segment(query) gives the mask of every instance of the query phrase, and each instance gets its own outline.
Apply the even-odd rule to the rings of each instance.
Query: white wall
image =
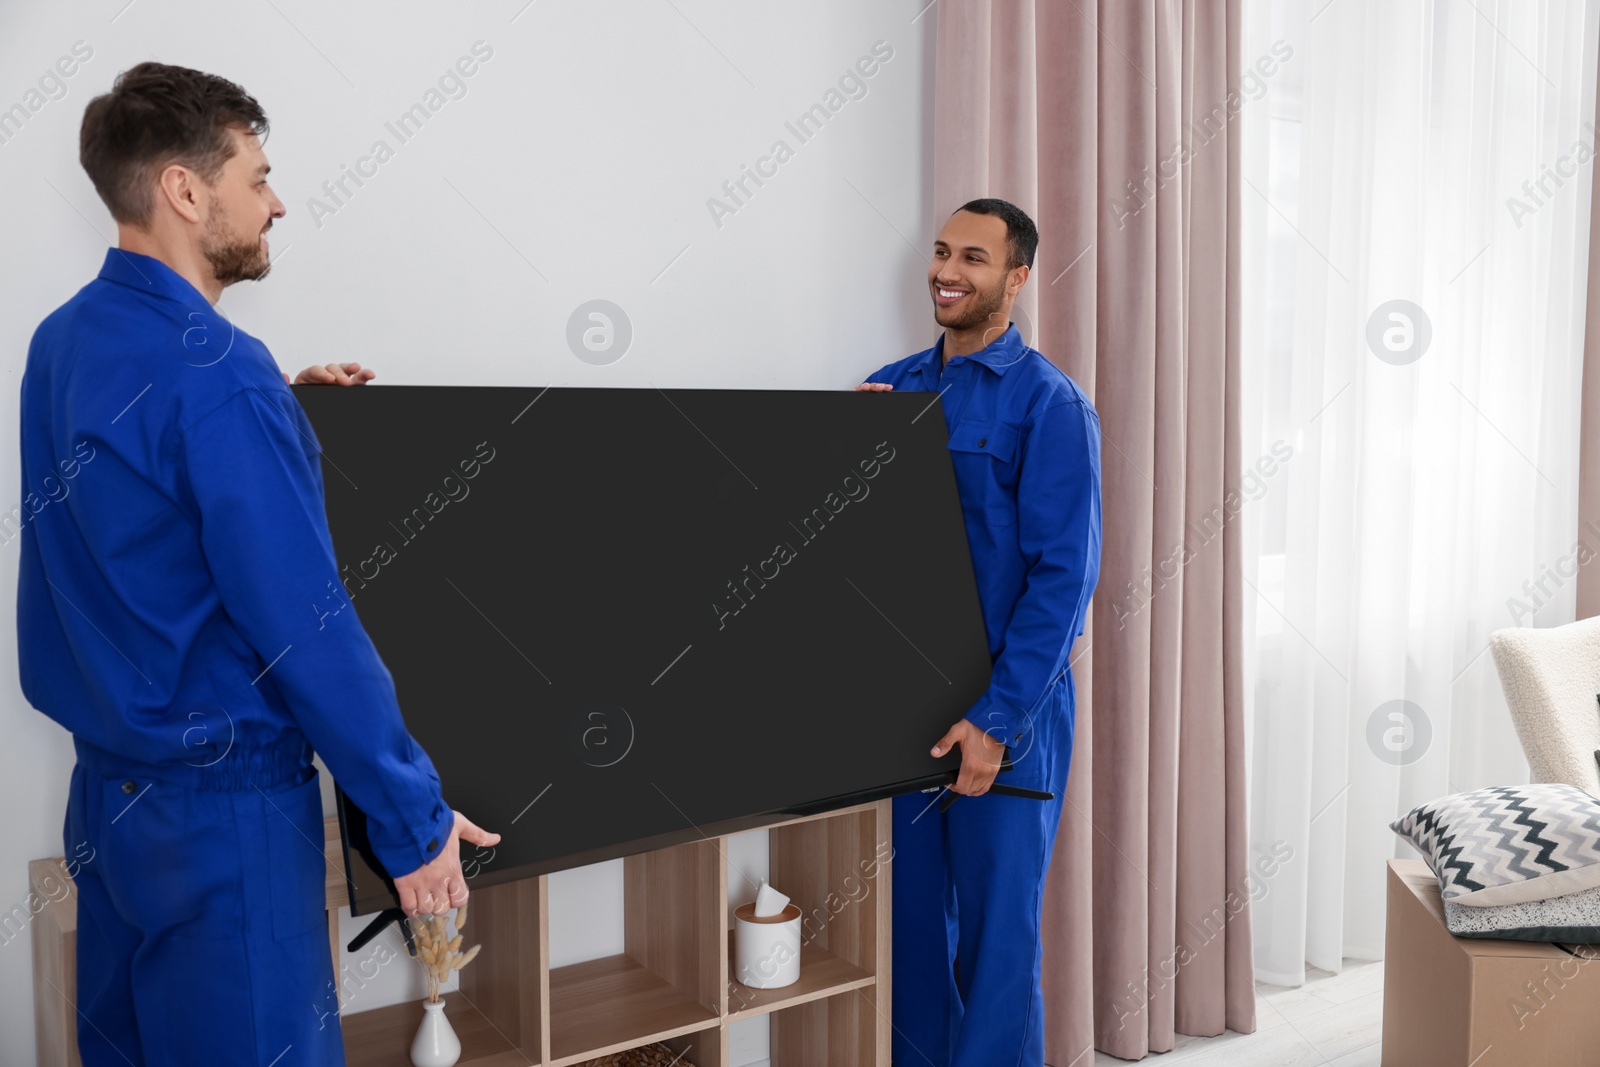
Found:
[[[150,58],[231,76],[261,100],[275,127],[267,142],[275,186],[290,211],[272,230],[276,266],[270,279],[226,293],[223,311],[268,343],[285,369],[354,358],[378,368],[381,382],[529,385],[846,388],[883,363],[931,343],[934,334],[922,279],[935,213],[930,202],[932,21],[923,0],[814,0],[803,5],[700,0],[509,0],[459,5],[285,1],[235,6],[186,0],[99,0],[87,6],[0,0],[0,108],[37,107],[0,148],[0,197],[6,205],[0,272],[0,507],[19,498],[15,400],[29,337],[38,320],[92,278],[115,231],[75,158],[82,107],[122,69]],[[0,908],[27,907],[26,861],[60,854],[70,738],[24,702],[15,679],[15,542],[0,548],[0,893]],[[620,889],[614,864],[557,878],[551,940],[568,962],[614,950],[620,939]],[[33,1063],[29,935],[0,943],[0,1025],[7,1063]],[[623,308],[634,334],[624,358],[604,366],[580,361],[567,346],[567,321],[581,303],[600,297]],[[894,54],[807,144],[785,128],[881,40]],[[493,53],[405,144],[386,129],[479,41]],[[735,213],[714,221],[706,201],[783,139],[794,153]],[[394,154],[329,214],[307,202],[384,139]],[[422,995],[417,974],[391,966],[354,993],[350,1011]],[[81,40],[93,53],[71,77],[30,98],[46,70]],[[740,843],[747,871],[764,861],[761,834]],[[764,1035],[739,1034],[750,1058],[763,1055]]]

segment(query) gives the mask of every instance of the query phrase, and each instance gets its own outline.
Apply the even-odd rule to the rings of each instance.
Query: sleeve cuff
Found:
[[[454,826],[454,813],[440,797],[430,815],[430,821],[405,827],[399,835],[391,835],[383,831],[369,818],[369,838],[374,852],[392,880],[409,874],[435,859],[441,853]]]
[[[996,699],[988,692],[963,716],[995,739],[1014,749],[1027,738],[1032,728],[1031,720],[1025,715],[1014,712]]]

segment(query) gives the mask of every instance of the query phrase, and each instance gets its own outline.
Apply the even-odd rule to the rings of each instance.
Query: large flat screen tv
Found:
[[[958,760],[931,758],[929,748],[986,690],[990,661],[939,400],[933,394],[630,388],[296,387],[321,444],[328,521],[351,602],[392,674],[407,726],[437,766],[447,803],[504,837],[494,850],[463,848],[470,885],[482,887],[934,785]],[[353,914],[384,910],[398,901],[368,844],[362,812],[338,793]]]

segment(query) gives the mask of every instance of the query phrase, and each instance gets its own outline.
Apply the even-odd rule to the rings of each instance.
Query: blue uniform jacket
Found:
[[[324,506],[318,442],[265,346],[223,318],[194,287],[158,260],[111,248],[98,277],[42,322],[32,339],[21,389],[22,505],[0,518],[0,540],[21,540],[17,617],[21,685],[29,702],[87,744],[126,758],[205,766],[238,749],[309,743],[368,817],[374,852],[392,876],[408,874],[439,854],[454,824],[433,764],[404,727],[391,679],[340,586]]]
[[[1039,352],[1024,345],[1014,324],[1001,337],[974,355],[943,361],[943,335],[933,347],[877,370],[866,381],[892,384],[896,391],[941,392],[949,443],[993,664],[990,686],[965,717],[1013,747],[1028,748],[1039,709],[1074,709],[1066,700],[1057,705],[1044,699],[1068,673],[1071,645],[1084,629],[1089,601],[1098,580],[1101,544],[1100,475],[1100,428],[1097,412],[1082,390]]]

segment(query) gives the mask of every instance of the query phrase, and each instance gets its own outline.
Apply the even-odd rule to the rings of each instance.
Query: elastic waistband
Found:
[[[312,770],[312,748],[303,735],[293,733],[267,745],[233,745],[220,757],[209,757],[212,762],[148,762],[112,753],[75,736],[74,743],[79,764],[97,774],[153,779],[205,791],[229,791],[297,784],[310,779]]]

